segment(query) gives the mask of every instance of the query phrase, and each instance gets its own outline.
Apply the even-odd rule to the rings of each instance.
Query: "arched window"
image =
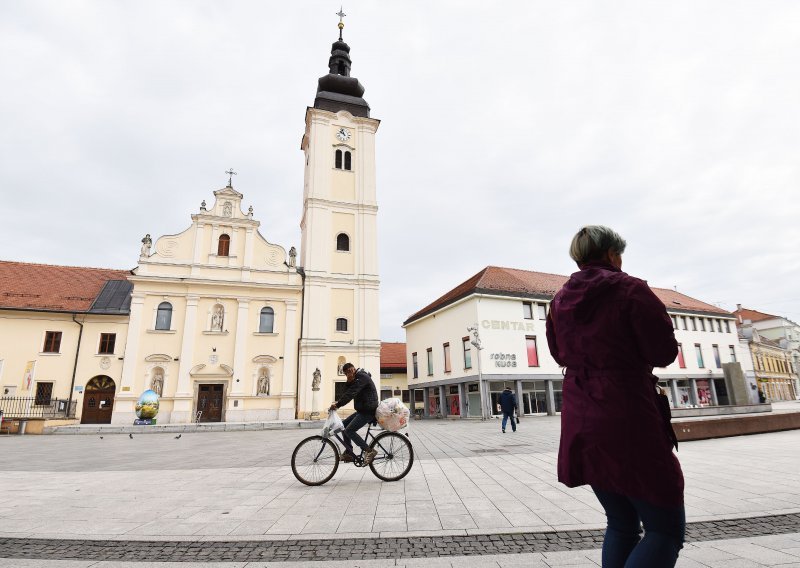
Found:
[[[346,318],[337,318],[336,323],[336,331],[339,331],[344,332],[348,331],[348,322]]]
[[[274,333],[274,310],[270,307],[265,307],[260,311],[259,333]]]
[[[342,151],[338,149],[335,152],[335,168],[338,169],[342,169]]]
[[[172,305],[168,302],[163,302],[158,305],[155,328],[157,330],[170,330],[171,328]]]
[[[351,170],[351,152],[345,150],[344,155],[344,169],[347,170]]]
[[[340,233],[336,239],[336,251],[350,251],[350,241],[349,236],[344,233]]]
[[[345,69],[345,65],[343,61],[339,61],[338,64],[338,68],[337,70],[339,75],[345,75],[346,73]]]
[[[217,256],[229,256],[230,246],[230,236],[226,234],[222,234],[219,238],[218,245],[218,251]]]

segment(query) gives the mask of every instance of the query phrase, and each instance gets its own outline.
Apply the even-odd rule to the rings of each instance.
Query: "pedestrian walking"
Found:
[[[506,431],[507,421],[510,419],[512,430],[515,433],[517,428],[514,414],[518,409],[517,397],[509,387],[505,387],[505,388],[500,395],[499,402],[503,416],[501,427],[504,434]]]
[[[614,231],[604,226],[586,226],[571,240],[570,255],[579,267],[553,299],[547,321],[547,338],[550,351],[558,364],[566,368],[563,385],[562,426],[557,468],[559,481],[570,487],[589,484],[606,512],[607,524],[602,553],[603,568],[673,568],[683,545],[685,531],[684,478],[670,438],[671,426],[659,409],[653,367],[665,367],[674,361],[679,349],[664,305],[643,281],[621,271],[622,257],[627,242]],[[646,535],[640,537],[642,524]]]

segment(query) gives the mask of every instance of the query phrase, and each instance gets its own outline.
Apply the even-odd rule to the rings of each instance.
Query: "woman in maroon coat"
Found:
[[[616,232],[604,226],[587,226],[574,235],[569,254],[580,268],[554,297],[547,323],[548,346],[555,360],[566,369],[563,387],[562,429],[558,460],[558,480],[572,488],[589,483],[605,510],[608,522],[602,553],[604,567],[673,567],[683,543],[685,528],[683,497],[684,482],[680,464],[673,452],[667,424],[659,411],[655,390],[657,379],[652,373],[654,367],[664,367],[675,361],[678,351],[671,321],[663,304],[643,281],[620,271],[626,242]],[[642,523],[646,535],[640,539]]]

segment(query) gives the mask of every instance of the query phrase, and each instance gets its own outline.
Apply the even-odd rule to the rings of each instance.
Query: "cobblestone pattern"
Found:
[[[598,549],[602,546],[603,530],[576,530],[534,533],[394,538],[362,538],[273,541],[233,541],[199,542],[56,540],[8,538],[0,540],[0,558],[79,560],[139,561],[144,558],[167,562],[196,562],[289,561],[343,559],[428,558],[450,556],[469,556]],[[793,533],[800,533],[800,513],[739,519],[690,523],[687,527],[687,541],[692,542]]]

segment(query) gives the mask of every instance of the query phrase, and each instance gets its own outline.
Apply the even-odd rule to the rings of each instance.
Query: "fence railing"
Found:
[[[42,419],[75,418],[77,403],[74,399],[70,405],[68,400],[62,399],[52,398],[48,400],[37,400],[36,397],[0,397],[0,412],[2,410],[3,420],[26,419]]]

